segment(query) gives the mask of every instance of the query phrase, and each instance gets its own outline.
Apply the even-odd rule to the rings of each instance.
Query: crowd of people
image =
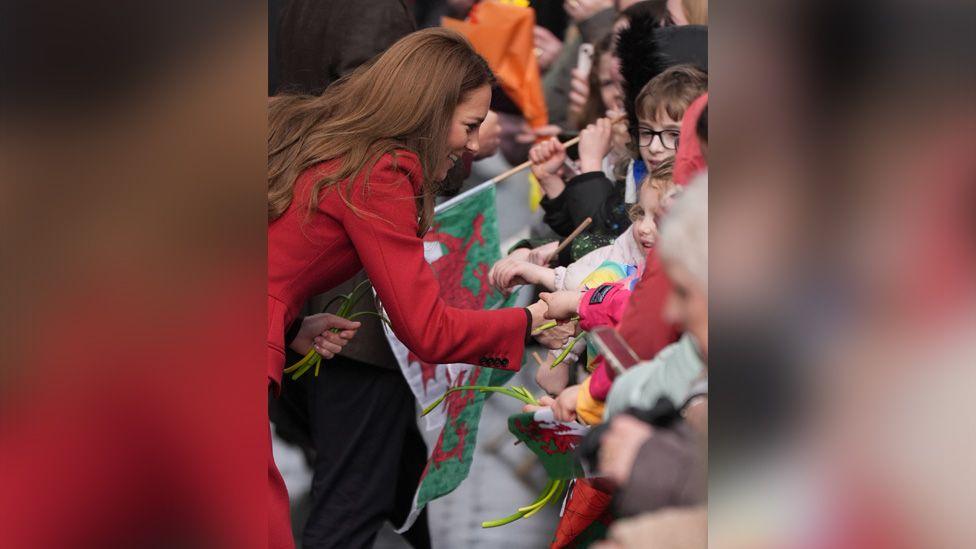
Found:
[[[565,506],[585,511],[609,529],[597,541],[572,538],[564,516],[554,528],[553,547],[705,547],[706,533],[708,398],[708,123],[707,4],[705,0],[580,0],[523,2],[536,11],[535,48],[550,124],[531,127],[498,84],[488,64],[460,33],[436,27],[441,15],[464,19],[476,2],[376,0],[357,2],[294,0],[273,4],[268,160],[268,373],[271,417],[280,436],[306,449],[313,471],[311,513],[300,540],[305,547],[370,547],[384,521],[400,524],[406,517],[427,456],[416,423],[416,403],[382,334],[382,319],[367,313],[357,322],[317,310],[366,279],[371,283],[398,338],[420,359],[434,363],[468,363],[508,369],[535,368],[541,406],[550,407],[557,420],[579,422],[591,427],[578,452],[589,474],[573,483]],[[451,308],[440,299],[437,280],[424,258],[423,234],[429,229],[437,197],[456,194],[474,163],[497,154],[513,165],[528,161],[542,192],[543,221],[491,268],[487,281],[505,293],[525,284],[539,287],[539,299],[526,307],[479,311]],[[269,444],[270,547],[293,547],[288,499]],[[329,359],[326,375],[283,380],[282,370],[312,350]],[[430,547],[427,519],[423,514],[403,536],[414,547]],[[537,343],[551,350],[540,364],[525,358],[525,347]],[[583,333],[600,334],[601,345],[587,345]],[[365,299],[356,311],[374,313],[376,305]],[[579,144],[563,145],[575,134]]]

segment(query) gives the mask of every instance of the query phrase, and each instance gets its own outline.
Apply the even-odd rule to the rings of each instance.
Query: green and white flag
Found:
[[[425,255],[439,281],[441,296],[449,306],[471,309],[490,309],[506,306],[515,296],[508,299],[489,284],[488,273],[492,265],[502,257],[497,227],[494,183],[485,183],[438,206],[431,229],[424,237]],[[479,421],[486,394],[478,391],[458,391],[448,395],[443,406],[427,416],[427,430],[441,428],[441,433],[430,456],[415,497],[413,511],[397,532],[407,531],[426,504],[453,491],[467,477],[473,457]],[[515,372],[464,364],[431,364],[423,362],[397,340],[387,326],[386,333],[403,373],[422,408],[426,407],[442,396],[450,386],[471,385],[504,385]]]

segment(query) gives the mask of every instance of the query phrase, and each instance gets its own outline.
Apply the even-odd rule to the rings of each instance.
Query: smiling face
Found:
[[[478,135],[481,124],[487,115],[490,106],[491,96],[491,86],[485,85],[470,92],[461,103],[459,103],[454,112],[448,134],[447,150],[435,174],[434,180],[439,182],[445,179],[449,171],[465,152],[473,154],[477,153],[479,149]]]
[[[660,108],[653,119],[645,118],[638,118],[639,151],[642,159],[650,172],[666,160],[675,156],[676,152],[676,145],[674,149],[669,149],[664,146],[664,141],[673,138],[676,144],[680,132],[680,121],[673,120],[664,108]],[[665,132],[670,135],[653,135],[653,132]]]

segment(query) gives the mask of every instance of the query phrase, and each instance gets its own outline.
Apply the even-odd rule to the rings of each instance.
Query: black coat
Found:
[[[540,202],[544,210],[544,222],[560,236],[567,236],[587,217],[592,217],[592,222],[586,232],[614,235],[622,234],[630,224],[624,197],[624,182],[614,182],[608,179],[603,172],[587,172],[573,178],[567,182],[565,190],[558,196],[552,199],[546,197]]]
[[[318,95],[333,82],[385,50],[399,39],[415,30],[414,18],[403,0],[289,0],[281,9],[276,48],[277,66],[273,72],[280,81],[276,93],[306,93]]]

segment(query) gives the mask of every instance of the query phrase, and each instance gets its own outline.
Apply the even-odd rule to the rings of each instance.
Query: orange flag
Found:
[[[539,69],[534,51],[533,31],[535,24],[535,15],[533,9],[489,1],[477,3],[471,10],[467,20],[462,21],[445,17],[441,19],[443,26],[460,32],[470,41],[477,52],[485,58],[503,90],[521,110],[529,125],[534,128],[547,125],[548,118]]]

